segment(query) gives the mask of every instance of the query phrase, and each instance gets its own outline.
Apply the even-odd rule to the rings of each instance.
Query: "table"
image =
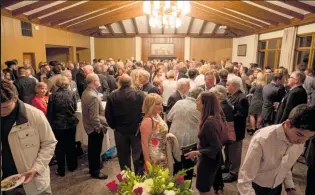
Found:
[[[88,136],[84,128],[83,124],[82,115],[82,111],[81,102],[78,102],[77,105],[77,111],[75,112],[75,116],[78,118],[79,122],[77,125],[76,132],[76,141],[80,141],[83,145],[88,145]],[[103,154],[109,149],[115,146],[114,132],[113,130],[109,128],[107,132],[104,136],[101,155],[102,154]],[[106,106],[106,102],[102,100],[102,104],[105,109]]]

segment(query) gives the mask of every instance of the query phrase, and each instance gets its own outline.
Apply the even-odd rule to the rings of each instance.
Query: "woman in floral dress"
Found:
[[[168,128],[166,124],[159,114],[162,112],[162,98],[158,95],[153,93],[147,95],[144,101],[142,109],[145,115],[140,127],[141,135],[142,148],[144,157],[144,160],[150,162],[154,164],[159,164],[163,166],[163,167],[167,167],[167,158],[166,151],[167,141],[166,136],[168,132]]]

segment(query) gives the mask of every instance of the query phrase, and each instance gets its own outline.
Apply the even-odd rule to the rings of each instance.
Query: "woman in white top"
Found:
[[[174,78],[175,78],[175,72],[172,70],[171,70],[167,72],[167,79],[162,82],[163,90],[163,95],[162,93],[163,101],[163,107],[167,106],[167,103],[170,96],[175,92],[176,92],[177,88],[177,83]]]

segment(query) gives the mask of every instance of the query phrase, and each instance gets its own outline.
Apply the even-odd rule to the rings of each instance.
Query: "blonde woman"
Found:
[[[131,80],[131,87],[139,90],[141,89],[141,86],[139,80],[139,69],[136,69],[132,70],[130,74]]]
[[[140,127],[141,135],[141,139],[143,154],[145,162],[150,162],[154,164],[159,164],[164,167],[168,167],[167,164],[167,156],[166,151],[167,141],[166,136],[168,132],[168,128],[166,124],[159,114],[162,112],[162,97],[156,94],[152,93],[146,96],[144,100],[142,110],[145,115]]]
[[[259,72],[258,74],[257,72],[257,77],[255,83],[254,82],[249,92],[251,94],[253,94],[252,97],[249,108],[250,119],[251,129],[249,130],[248,131],[250,135],[254,134],[255,131],[261,127],[262,123],[262,118],[261,114],[263,102],[263,88],[266,83],[266,79],[265,75],[261,72]]]
[[[32,105],[43,112],[46,116],[47,112],[48,98],[50,97],[46,96],[47,92],[47,84],[43,82],[39,82],[36,84],[35,91],[36,94],[32,100]]]
[[[199,71],[199,75],[196,77],[194,81],[195,81],[196,86],[200,86],[205,84],[205,76],[204,76],[206,72],[208,72],[212,70],[211,66],[208,64],[204,64],[206,65],[203,65],[200,67],[198,71]]]

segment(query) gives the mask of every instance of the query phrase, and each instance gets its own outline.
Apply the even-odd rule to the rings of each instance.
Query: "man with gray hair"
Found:
[[[139,82],[142,86],[142,91],[146,92],[147,93],[154,93],[159,94],[159,92],[157,88],[150,82],[150,73],[147,71],[143,69],[142,68],[139,72]]]
[[[185,99],[189,91],[190,87],[190,80],[186,78],[182,78],[177,81],[177,91],[175,92],[169,97],[166,109],[166,113],[168,113],[172,108],[178,100]]]
[[[102,179],[107,179],[107,176],[100,172],[101,162],[100,156],[102,148],[103,139],[104,135],[107,131],[108,126],[105,119],[104,114],[104,109],[98,95],[97,89],[100,85],[100,83],[98,75],[92,73],[86,76],[86,81],[87,87],[84,91],[81,98],[82,110],[82,117],[84,128],[88,136],[88,154],[89,168],[89,172],[93,178]]]
[[[229,150],[228,151],[230,159],[231,166],[226,168],[229,168],[229,174],[223,177],[223,181],[228,183],[232,182],[237,181],[239,169],[241,164],[242,146],[242,142],[245,137],[246,122],[248,114],[249,103],[244,93],[240,90],[241,84],[239,81],[239,77],[233,77],[228,78],[226,86],[227,90],[230,95],[229,102],[233,105],[234,109],[234,128],[236,136],[236,141],[232,143],[228,146]]]
[[[120,77],[119,82],[120,88],[114,91],[108,96],[107,103],[105,111],[105,116],[110,127],[115,130],[114,133],[117,151],[117,154],[121,170],[123,170],[127,167],[131,169],[131,162],[130,158],[132,154],[133,163],[136,174],[140,174],[141,168],[140,157],[142,152],[141,139],[139,131],[139,126],[142,120],[142,107],[143,101],[145,96],[143,92],[135,89],[131,87],[131,78],[128,74],[124,74]]]
[[[169,132],[175,135],[178,141],[180,148],[194,144],[196,144],[198,140],[197,134],[198,130],[201,116],[200,112],[196,109],[196,100],[200,93],[203,92],[203,88],[198,87],[191,90],[189,96],[184,99],[177,101],[170,111],[167,116],[167,120],[172,123]],[[189,159],[186,159],[182,154],[181,162],[175,162],[174,167],[174,174],[183,169],[188,169],[194,166],[194,162]],[[186,172],[185,180],[191,180],[193,175],[193,170]]]

